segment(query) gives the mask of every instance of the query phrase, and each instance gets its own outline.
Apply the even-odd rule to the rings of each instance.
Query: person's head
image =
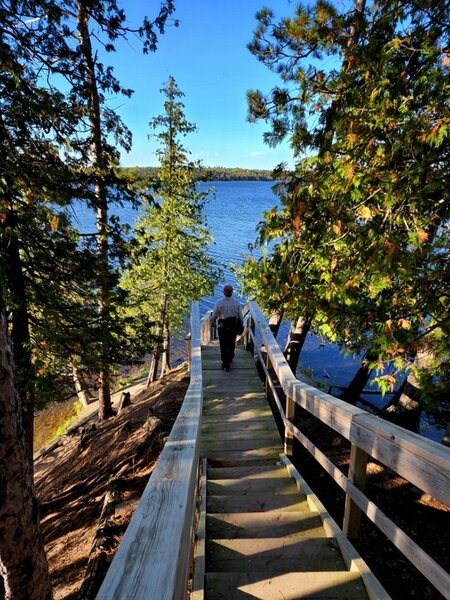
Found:
[[[228,284],[224,286],[223,291],[225,297],[231,297],[233,293],[233,287],[230,285]]]

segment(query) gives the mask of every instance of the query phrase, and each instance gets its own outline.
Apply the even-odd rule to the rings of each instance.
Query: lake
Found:
[[[273,181],[220,181],[199,184],[201,190],[211,189],[210,201],[206,207],[205,212],[215,243],[210,249],[211,255],[224,267],[224,281],[217,286],[215,295],[201,299],[201,312],[203,313],[212,308],[217,299],[222,298],[223,283],[231,283],[236,290],[236,295],[243,303],[246,299],[240,297],[238,285],[232,272],[232,264],[239,264],[249,253],[248,245],[254,243],[256,238],[256,227],[263,217],[263,213],[276,205],[278,200],[272,189]],[[300,359],[301,367],[308,370],[315,379],[321,381],[327,388],[332,385],[347,386],[359,366],[358,359],[343,356],[337,346],[328,342],[313,334],[308,334]],[[78,205],[76,211],[76,221],[82,232],[94,232],[93,213],[83,205]],[[138,213],[129,206],[115,208],[112,212],[118,215],[123,223],[133,224]],[[421,425],[421,434],[438,441],[442,440],[443,430],[437,430],[424,419]],[[383,398],[378,394],[364,397],[378,407],[385,405],[390,396]],[[280,343],[282,346],[288,334],[288,324],[284,324],[280,332]]]

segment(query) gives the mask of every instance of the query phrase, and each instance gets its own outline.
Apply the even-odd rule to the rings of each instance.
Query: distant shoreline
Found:
[[[196,179],[200,181],[274,181],[272,171],[268,170],[264,170],[237,168],[213,167],[202,167],[196,174]],[[121,171],[133,176],[136,180],[157,179],[159,167],[152,167],[120,167]]]

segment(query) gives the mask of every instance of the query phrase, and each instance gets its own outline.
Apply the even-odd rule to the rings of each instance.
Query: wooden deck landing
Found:
[[[204,555],[200,561],[204,566],[203,591],[194,591],[192,597],[210,600],[272,600],[321,599],[362,600],[368,597],[359,572],[347,570],[335,538],[328,536],[318,513],[311,511],[305,496],[299,492],[295,482],[280,459],[283,448],[251,355],[238,346],[230,372],[222,371],[218,343],[214,341],[202,349],[204,397],[200,454],[207,461],[206,504],[203,517],[204,537]]]

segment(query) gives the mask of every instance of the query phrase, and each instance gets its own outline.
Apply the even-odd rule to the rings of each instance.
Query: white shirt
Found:
[[[225,297],[218,301],[215,306],[212,317],[213,324],[218,318],[225,319],[231,317],[239,317],[243,322],[243,317],[241,305],[239,302],[232,297]]]

